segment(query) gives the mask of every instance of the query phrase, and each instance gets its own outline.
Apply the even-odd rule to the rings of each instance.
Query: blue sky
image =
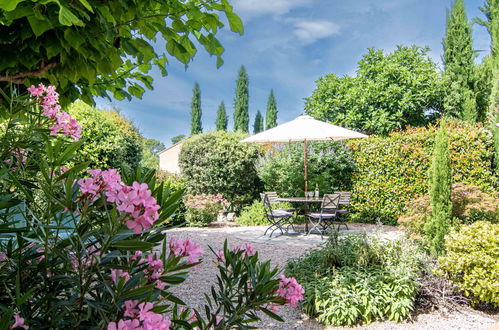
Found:
[[[235,84],[239,67],[245,65],[250,79],[250,110],[251,126],[257,110],[265,112],[269,92],[273,87],[277,101],[279,123],[291,120],[303,112],[304,98],[310,95],[317,79],[327,73],[343,74],[355,74],[356,64],[369,46],[390,51],[398,45],[415,45],[431,47],[430,56],[440,64],[442,48],[441,43],[445,28],[446,13],[450,6],[451,0],[232,0],[234,11],[240,15],[245,25],[245,34],[241,36],[230,32],[227,28],[222,29],[218,36],[225,48],[224,58],[225,64],[220,68],[216,69],[216,58],[208,55],[201,49],[185,71],[183,65],[171,59],[167,77],[163,77],[157,72],[153,72],[154,90],[146,92],[141,100],[113,102],[99,101],[98,106],[106,108],[117,106],[126,117],[132,119],[144,136],[162,141],[169,146],[171,137],[181,134],[190,134],[190,105],[193,85],[197,81],[200,85],[202,96],[202,119],[204,131],[213,130],[218,104],[224,100],[230,117],[229,130],[233,127],[233,103]],[[478,60],[489,52],[489,37],[485,28],[474,24],[474,49],[481,51]],[[484,2],[480,0],[465,0],[468,18],[483,17],[478,8]]]

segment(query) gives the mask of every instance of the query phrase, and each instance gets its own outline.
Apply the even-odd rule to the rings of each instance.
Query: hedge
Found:
[[[429,127],[410,128],[404,131],[394,132],[387,137],[373,136],[366,139],[349,141],[349,145],[354,153],[354,158],[357,164],[353,177],[351,212],[352,221],[376,223],[378,220],[386,224],[396,225],[398,216],[405,212],[407,203],[422,196],[428,192],[429,185],[428,174],[433,145],[437,126],[433,125]],[[489,131],[479,124],[474,126],[465,122],[448,122],[451,158],[453,168],[452,181],[477,186],[486,192],[494,191],[497,181],[492,169],[492,158],[493,152],[492,137]]]

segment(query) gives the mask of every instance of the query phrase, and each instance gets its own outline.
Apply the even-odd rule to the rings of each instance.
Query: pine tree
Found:
[[[248,133],[249,131],[249,80],[244,66],[241,66],[238,74],[238,78],[236,82],[236,86],[234,104],[234,131],[240,131]]]
[[[259,110],[258,110],[255,117],[253,128],[253,133],[256,134],[263,131],[264,129],[264,124],[263,117],[260,112]]]
[[[216,122],[216,130],[221,131],[225,131],[227,130],[228,118],[227,116],[224,102],[222,101],[218,108]]]
[[[201,118],[202,114],[201,105],[201,92],[199,86],[200,85],[196,82],[193,89],[193,93],[191,105],[191,135],[202,133],[202,127]]]
[[[436,134],[433,157],[430,172],[430,201],[432,210],[431,214],[424,227],[425,232],[430,248],[432,255],[442,255],[444,252],[444,237],[449,232],[451,224],[452,201],[451,200],[451,175],[452,169],[450,160],[449,141],[447,130],[446,120],[442,119],[439,129]]]
[[[276,101],[274,96],[273,89],[271,89],[267,104],[266,117],[266,121],[265,119],[266,125],[266,129],[269,129],[277,126],[277,115],[278,111],[277,110]]]
[[[464,5],[462,0],[455,0],[454,4],[447,18],[446,33],[443,42],[444,53],[443,57],[443,61],[445,68],[445,75],[446,93],[444,97],[444,108],[448,115],[463,119],[464,105],[466,101],[468,107],[473,103],[465,100],[471,91],[474,96],[473,89],[474,82],[473,78],[474,54],[472,46],[472,33],[470,24],[468,22]],[[467,112],[471,111],[475,119],[477,118],[476,104],[474,109],[467,108]],[[470,112],[466,115],[469,119]]]

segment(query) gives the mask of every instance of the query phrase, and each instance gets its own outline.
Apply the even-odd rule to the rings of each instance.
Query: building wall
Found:
[[[159,168],[170,173],[176,174],[180,174],[179,161],[179,157],[182,143],[178,143],[159,153]]]

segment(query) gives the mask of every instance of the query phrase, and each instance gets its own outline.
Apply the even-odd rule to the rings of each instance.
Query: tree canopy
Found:
[[[203,132],[201,119],[202,115],[201,102],[201,93],[200,88],[198,83],[195,83],[193,90],[191,105],[191,129],[190,134],[193,135],[201,133]]]
[[[219,106],[217,113],[216,122],[216,130],[221,131],[227,131],[228,119],[224,102],[222,101]]]
[[[166,66],[169,59],[174,58],[187,65],[196,53],[199,46],[217,57],[217,67],[223,64],[221,56],[225,49],[215,36],[223,26],[221,14],[225,15],[232,31],[243,34],[243,24],[227,0],[200,0],[192,1],[174,0],[164,1],[146,0],[136,1],[132,0],[106,1],[97,0],[59,1],[3,0],[0,4],[0,42],[2,49],[0,60],[0,87],[11,82],[27,86],[41,82],[57,86],[63,104],[79,99],[92,104],[94,96],[121,99],[143,96],[144,88],[152,89],[152,77],[148,74],[154,65],[163,75],[167,75]],[[160,49],[159,39],[165,40],[165,50]]]
[[[267,105],[265,124],[266,129],[269,129],[277,126],[277,112],[278,114],[276,102],[274,94],[273,89],[271,89],[268,100]]]
[[[435,63],[427,55],[429,48],[416,46],[398,46],[394,52],[386,54],[383,50],[369,49],[359,62],[356,76],[346,76],[340,77],[334,74],[328,74],[317,81],[317,86],[310,97],[306,98],[305,108],[307,113],[316,118],[346,127],[376,134],[386,134],[395,129],[401,129],[409,125],[416,126],[424,125],[432,121],[433,117],[442,110],[441,99],[441,80]]]
[[[140,166],[151,169],[157,169],[159,165],[159,159],[157,155],[159,152],[165,149],[165,145],[161,142],[157,140],[148,138],[142,138],[142,158],[140,162]]]
[[[258,110],[255,116],[253,127],[253,134],[256,134],[262,132],[264,129],[264,122],[263,117],[260,112],[259,110]]]
[[[249,79],[244,66],[241,66],[238,74],[238,78],[236,82],[235,96],[234,103],[234,131],[239,131],[247,133],[249,132]]]

